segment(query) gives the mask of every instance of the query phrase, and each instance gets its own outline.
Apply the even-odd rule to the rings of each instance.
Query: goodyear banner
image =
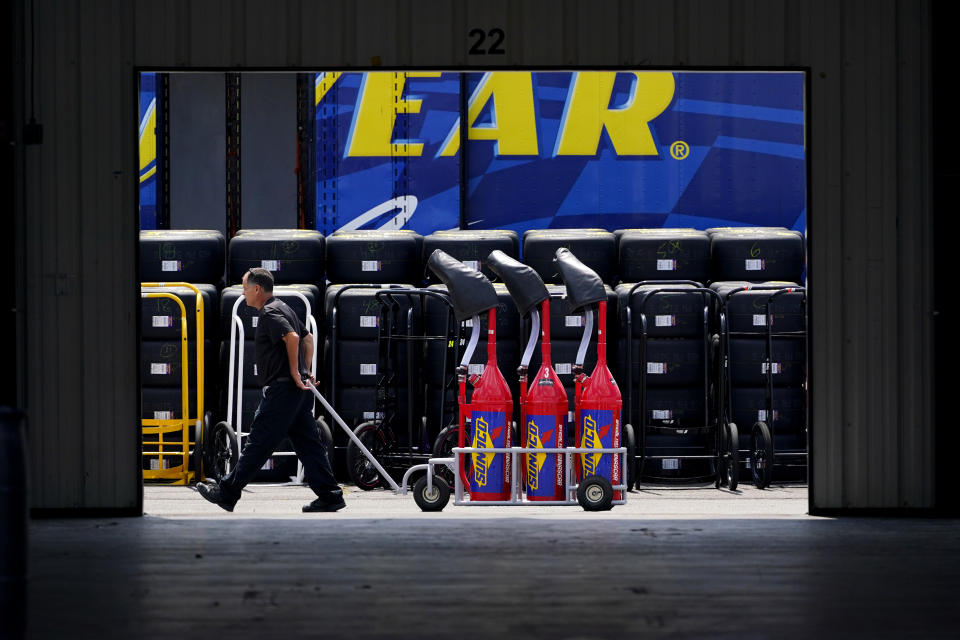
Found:
[[[559,227],[706,227],[730,225],[805,227],[806,171],[803,72],[539,72],[497,71],[472,73],[410,72],[325,73],[316,75],[317,227],[326,234],[341,228],[408,228],[423,233],[459,226],[461,205],[469,228],[525,229]]]

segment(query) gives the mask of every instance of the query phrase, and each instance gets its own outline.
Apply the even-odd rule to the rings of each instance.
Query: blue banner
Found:
[[[805,85],[804,72],[697,72],[603,71],[557,72],[495,71],[491,72],[328,72],[315,75],[316,227],[327,235],[338,229],[411,229],[423,234],[461,226],[461,214],[467,227],[513,229],[587,227],[613,229],[640,227],[780,226],[805,231],[806,215]],[[140,78],[139,130],[140,150],[140,227],[149,230],[157,227],[156,73],[141,73]]]
[[[461,161],[466,175],[464,211],[468,228],[510,228],[520,232],[532,228],[599,227],[609,229],[640,227],[782,226],[805,229],[806,175],[804,80],[803,72],[544,72],[498,71],[479,73],[410,72],[327,73],[316,75],[317,175],[317,227],[326,234],[341,228],[408,228],[423,233],[460,226]],[[468,142],[465,154],[460,149],[462,120]],[[466,89],[466,113],[461,113],[461,79]]]
[[[141,73],[139,77],[139,120],[138,134],[139,144],[139,202],[140,230],[157,230],[157,218],[156,214],[157,196],[156,190],[157,180],[156,105],[156,73]]]

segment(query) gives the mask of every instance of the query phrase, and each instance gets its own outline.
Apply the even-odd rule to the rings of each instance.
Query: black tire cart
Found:
[[[732,420],[726,404],[727,322],[722,299],[716,292],[693,281],[654,281],[619,286],[621,318],[627,333],[622,339],[626,387],[626,424],[632,425],[637,438],[637,485],[642,481],[645,463],[650,460],[706,460],[712,463],[711,470],[715,487],[727,486],[735,491],[739,480],[738,428]],[[665,454],[649,444],[648,437],[653,434],[678,438],[698,438],[701,443]],[[658,375],[682,387],[672,389],[650,379]],[[715,320],[720,334],[713,334],[712,311],[716,313]]]
[[[428,460],[436,445],[428,428],[427,411],[432,409],[420,382],[420,374],[426,343],[442,341],[446,348],[457,349],[457,341],[448,338],[460,330],[449,313],[448,328],[450,332],[443,335],[429,335],[420,318],[425,299],[430,297],[450,309],[449,297],[442,291],[398,285],[364,284],[342,285],[334,294],[329,314],[330,334],[327,392],[335,402],[342,399],[338,393],[340,361],[351,354],[345,354],[339,336],[341,329],[341,298],[349,290],[364,289],[372,290],[376,328],[375,411],[363,413],[362,420],[353,429],[354,434],[385,469],[403,470]],[[345,446],[345,465],[350,478],[360,489],[369,490],[389,484],[379,471],[352,438]],[[447,366],[448,358],[443,358],[442,373],[444,379],[448,378]],[[445,412],[442,405],[437,411]]]
[[[750,431],[741,438],[740,448],[756,488],[764,489],[772,483],[774,466],[801,468],[806,466],[806,289],[793,283],[777,282],[754,284],[732,282],[715,284],[730,314],[730,383],[727,388],[727,403],[733,416],[738,416],[744,425],[751,424]]]

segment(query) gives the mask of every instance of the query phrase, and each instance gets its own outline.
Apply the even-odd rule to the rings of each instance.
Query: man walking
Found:
[[[287,304],[273,297],[273,276],[267,269],[253,267],[242,278],[244,302],[260,311],[255,337],[255,353],[258,375],[263,385],[262,396],[242,452],[235,468],[218,483],[212,480],[197,485],[198,492],[209,501],[232,512],[242,490],[267,461],[284,437],[289,436],[297,455],[304,466],[307,482],[318,498],[302,508],[304,512],[331,512],[346,507],[341,490],[335,480],[312,413],[313,395],[305,381],[317,382],[310,374],[313,352],[313,338]]]

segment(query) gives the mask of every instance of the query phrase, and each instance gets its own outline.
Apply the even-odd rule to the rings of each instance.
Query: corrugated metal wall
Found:
[[[306,68],[517,65],[809,67],[811,161],[810,243],[813,433],[812,507],[932,507],[931,249],[929,2],[881,1],[674,0],[622,1],[491,0],[476,2],[371,0],[331,2],[246,0],[37,2],[37,107],[47,135],[42,146],[21,148],[17,168],[24,187],[17,218],[23,229],[25,277],[18,304],[26,330],[24,399],[31,416],[34,504],[38,507],[123,507],[138,504],[136,458],[137,420],[134,243],[136,236],[134,68]],[[468,55],[471,29],[503,28],[505,55]],[[28,58],[29,41],[17,48]],[[21,13],[32,3],[19,0]]]
[[[44,125],[42,145],[18,148],[16,184],[21,185],[15,217],[22,237],[17,307],[24,350],[20,364],[21,405],[28,411],[32,506],[52,508],[134,508],[139,502],[136,423],[138,418],[136,316],[138,291],[135,261],[138,220],[136,200],[137,160],[133,41],[134,7],[125,2],[35,2],[36,118]],[[24,117],[14,119],[25,123],[30,114],[30,3],[18,3],[24,22],[24,42],[15,50],[24,57]]]

